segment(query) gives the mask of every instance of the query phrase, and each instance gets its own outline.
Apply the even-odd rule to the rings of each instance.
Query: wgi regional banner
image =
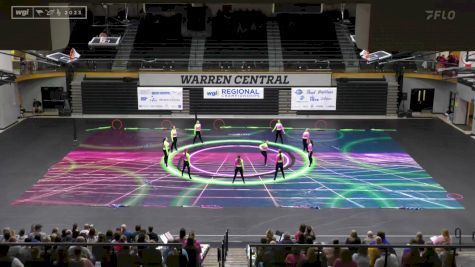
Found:
[[[264,99],[264,87],[203,87],[203,98],[206,99]]]
[[[137,87],[138,103],[138,110],[183,110],[183,88],[179,87]]]
[[[291,88],[291,110],[336,110],[337,91],[337,87],[321,87],[317,88]]]

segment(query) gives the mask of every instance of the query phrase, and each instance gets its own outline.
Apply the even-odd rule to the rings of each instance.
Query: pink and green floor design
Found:
[[[223,127],[218,130],[203,131],[204,144],[191,144],[192,137],[190,131],[179,130],[179,152],[171,153],[168,168],[163,163],[161,141],[164,136],[169,136],[169,131],[161,129],[137,129],[115,130],[105,127],[92,130],[87,140],[51,167],[41,179],[14,201],[12,205],[72,205],[122,207],[134,206],[153,207],[187,206],[208,208],[253,207],[336,208],[387,208],[422,209],[464,209],[459,201],[463,196],[448,192],[431,177],[426,171],[389,136],[385,130],[332,129],[312,131],[314,143],[314,164],[308,168],[308,158],[302,150],[300,137],[303,129],[290,129],[286,132],[284,145],[270,142],[269,159],[266,167],[257,145],[264,139],[273,140],[273,135],[267,127]],[[274,182],[274,159],[278,149],[284,150],[286,180],[279,174]],[[186,148],[191,154],[191,180],[185,175],[181,176],[181,151]],[[231,184],[234,173],[234,159],[239,154],[244,159],[245,185],[238,175],[235,183]]]

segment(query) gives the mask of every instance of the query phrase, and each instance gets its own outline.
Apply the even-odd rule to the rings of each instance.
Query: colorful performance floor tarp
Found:
[[[270,142],[267,167],[258,148],[263,139],[275,140],[269,127],[225,127],[215,130],[203,130],[204,144],[199,143],[192,145],[192,130],[179,130],[179,151],[170,154],[169,167],[165,167],[162,156],[162,138],[170,135],[167,129],[132,129],[116,130],[106,127],[91,129],[89,138],[48,170],[44,177],[11,204],[18,205],[76,205],[117,207],[132,206],[158,207],[187,206],[210,208],[237,207],[348,208],[464,209],[457,199],[462,196],[449,193],[432,178],[413,158],[400,148],[384,130],[370,129],[313,129],[310,136],[314,142],[314,163],[310,168],[307,153],[302,151],[301,133],[304,129],[287,129],[284,145]],[[191,153],[191,180],[185,175],[181,176],[181,153],[186,147]],[[284,151],[285,179],[279,174],[274,182],[275,158],[278,148]],[[244,159],[245,185],[238,175],[233,185],[234,161],[238,153]]]

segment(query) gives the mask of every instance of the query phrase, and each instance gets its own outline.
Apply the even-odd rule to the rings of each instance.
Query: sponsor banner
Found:
[[[206,99],[264,99],[264,87],[203,87],[203,98]]]
[[[335,87],[327,87],[311,88],[305,87],[307,88],[291,88],[291,110],[336,110],[337,88]]]
[[[138,105],[138,110],[183,110],[183,88],[179,87],[137,87]]]
[[[331,86],[331,73],[308,73],[294,74],[238,73],[201,73],[197,74],[191,73],[149,73],[141,72],[139,76],[141,86],[168,86],[191,87],[210,87],[214,86],[219,87],[227,86],[242,87],[246,86],[253,87],[279,87],[314,86]]]

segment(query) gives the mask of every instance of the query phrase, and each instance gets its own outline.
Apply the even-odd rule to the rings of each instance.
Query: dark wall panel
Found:
[[[233,99],[203,99],[203,88],[189,88],[186,90],[190,90],[190,113],[205,114],[258,114],[266,114],[271,115],[278,114],[279,104],[279,93],[277,88],[264,88],[264,99],[249,99],[245,100]]]
[[[337,106],[336,111],[298,111],[297,115],[386,115],[387,101],[387,82],[383,79],[337,79]]]
[[[171,114],[171,111],[150,110],[138,110],[137,93],[138,80],[125,78],[116,79],[110,78],[88,78],[83,80],[82,85],[82,90],[83,112],[85,114]]]

